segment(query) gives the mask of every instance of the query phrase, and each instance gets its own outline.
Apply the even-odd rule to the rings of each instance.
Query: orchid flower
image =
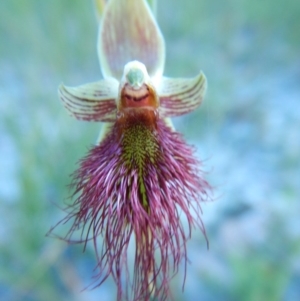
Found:
[[[75,230],[82,229],[81,242],[93,241],[97,258],[98,278],[97,284],[101,284],[111,275],[117,286],[117,300],[149,300],[153,297],[165,301],[170,295],[169,281],[177,272],[181,262],[187,263],[186,241],[191,237],[192,228],[197,227],[201,229],[207,241],[205,231],[201,218],[201,203],[209,196],[210,186],[204,178],[200,169],[201,163],[194,156],[194,150],[173,127],[170,118],[188,113],[195,109],[201,104],[206,88],[206,78],[202,72],[193,78],[168,78],[163,76],[165,56],[165,45],[163,37],[149,6],[145,0],[111,0],[106,4],[100,24],[98,50],[103,79],[98,81],[75,87],[59,86],[59,95],[65,106],[74,117],[82,120],[103,122],[104,126],[98,142],[81,161],[79,167],[73,176],[74,202],[68,207],[69,211],[64,221],[73,220],[73,224],[65,239],[72,242]],[[133,276],[127,259],[130,241],[135,241],[135,252]],[[188,224],[188,229],[184,228],[183,216]]]

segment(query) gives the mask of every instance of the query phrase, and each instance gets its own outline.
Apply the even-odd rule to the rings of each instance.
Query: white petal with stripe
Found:
[[[116,104],[116,100],[118,96],[118,89],[119,85],[118,81],[111,79],[104,80],[75,87],[67,87],[61,84],[58,90],[60,99],[62,100],[66,108],[72,115],[78,119],[92,121],[98,121],[111,122],[115,121],[117,109]]]
[[[161,81],[158,89],[158,93],[160,101],[160,106],[159,111],[161,117],[170,117],[179,116],[190,112],[197,108],[202,103],[207,87],[207,83],[205,75],[201,71],[200,74],[193,78],[168,78],[164,77]]]
[[[106,6],[100,26],[98,40],[98,52],[102,73],[104,78],[113,77],[120,80],[122,76],[124,65],[131,61],[136,60],[141,62],[146,66],[148,73],[151,77],[161,77],[163,73],[165,58],[165,44],[164,39],[152,12],[146,0],[109,0]]]

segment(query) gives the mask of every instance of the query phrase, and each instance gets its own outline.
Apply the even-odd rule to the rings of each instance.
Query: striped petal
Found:
[[[103,14],[104,9],[106,5],[106,3],[110,0],[94,0],[95,8],[98,17],[100,20]],[[156,10],[157,2],[156,0],[147,0],[148,4],[151,8],[154,15],[156,14]]]
[[[58,91],[60,99],[63,101],[66,108],[72,115],[78,119],[90,121],[100,121],[111,122],[115,121],[116,117],[116,101],[118,94],[118,87],[119,85],[117,81],[112,79],[109,79],[83,85],[76,87],[67,87],[61,84]]]
[[[165,117],[170,117],[179,116],[190,112],[197,108],[201,104],[206,90],[207,84],[205,75],[201,71],[198,76],[189,79],[179,78],[175,79],[171,78],[162,78],[159,86],[158,91],[160,102],[160,116],[164,118]]]
[[[161,77],[163,72],[165,57],[165,46],[163,37],[146,0],[110,0],[107,4],[104,13],[102,23],[100,27],[98,46],[98,51],[102,72],[104,78],[113,77],[120,80],[126,63],[136,60],[142,62],[147,68],[150,77]]]

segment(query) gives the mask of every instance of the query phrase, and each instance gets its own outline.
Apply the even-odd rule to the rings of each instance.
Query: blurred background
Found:
[[[184,270],[172,281],[174,300],[287,301],[300,300],[300,36],[300,2],[296,0],[200,0],[179,1],[173,0],[160,0],[157,6],[157,18],[166,41],[167,51],[165,75],[175,77],[195,76],[201,68],[208,78],[208,90],[204,105],[194,113],[174,120],[177,130],[183,133],[188,143],[196,146],[210,182],[215,188],[214,201],[203,204],[203,218],[210,242],[209,251],[200,231],[195,231],[188,247],[189,263],[184,293],[180,292]],[[91,283],[95,261],[92,245],[82,254],[82,246],[70,245],[45,235],[64,215],[60,208],[69,194],[67,186],[78,161],[95,141],[101,124],[76,121],[69,116],[57,97],[57,88],[61,81],[71,86],[98,80],[101,76],[96,49],[97,23],[93,1],[61,0],[42,1],[36,0],[1,0],[0,5],[0,301],[70,301],[115,300],[116,289],[111,279],[97,290],[82,290]]]

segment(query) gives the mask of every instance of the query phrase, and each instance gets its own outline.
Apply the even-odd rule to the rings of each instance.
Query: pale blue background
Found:
[[[175,120],[176,128],[185,135],[188,142],[197,146],[199,158],[204,159],[209,180],[215,187],[215,201],[203,206],[203,217],[210,240],[210,249],[207,250],[200,231],[196,232],[188,247],[190,262],[184,295],[181,291],[182,273],[172,283],[175,300],[233,301],[300,301],[300,32],[300,2],[296,0],[190,0],[186,1],[160,0],[157,9],[158,21],[165,36],[167,47],[166,76],[194,76],[202,68],[208,79],[208,92],[203,106],[193,114]],[[88,248],[84,255],[80,246],[71,246],[52,238],[46,238],[44,233],[64,215],[55,204],[61,205],[68,194],[69,175],[98,135],[100,124],[79,122],[68,116],[57,96],[57,87],[62,81],[70,86],[97,80],[101,77],[96,50],[97,24],[91,1],[57,0],[46,1],[32,0],[1,0],[0,5],[0,300],[11,301],[92,301],[97,300],[106,301],[115,300],[115,287],[111,280],[95,291],[81,291],[90,281],[95,262],[92,248]]]

